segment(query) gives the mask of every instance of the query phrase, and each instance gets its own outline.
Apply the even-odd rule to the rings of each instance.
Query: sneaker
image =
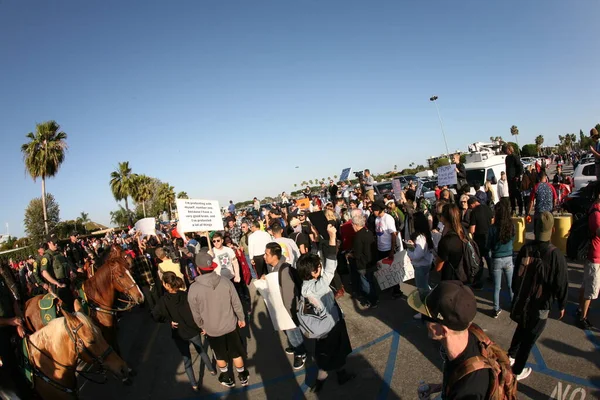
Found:
[[[515,361],[515,359],[509,356],[509,363],[511,367],[514,365]]]
[[[290,346],[285,349],[285,353],[289,355],[293,355],[295,353],[295,349],[291,346]]]
[[[413,318],[413,319],[417,320],[421,320],[422,318],[422,314],[420,313],[418,313],[414,315]]]
[[[579,319],[576,324],[578,327],[584,330],[589,330],[593,328],[593,326],[587,318],[583,318],[585,319]]]
[[[498,310],[494,310],[493,313],[493,318],[496,319],[497,319],[502,312],[502,310],[500,309]]]
[[[246,369],[238,374],[238,378],[242,386],[247,386],[249,383],[249,373]]]
[[[225,372],[221,372],[218,379],[221,385],[225,386],[230,388],[235,386],[235,382],[233,380],[229,375],[229,374]]]
[[[531,368],[527,367],[522,370],[522,372],[518,375],[517,376],[517,381],[520,381],[526,378],[531,374],[532,370]]]
[[[293,369],[297,370],[303,368],[305,364],[306,358],[307,357],[306,354],[302,354],[304,355],[298,355],[294,356],[294,358]]]

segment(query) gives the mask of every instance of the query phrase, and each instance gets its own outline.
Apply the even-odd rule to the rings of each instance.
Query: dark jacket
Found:
[[[179,291],[173,294],[166,292],[158,301],[152,312],[152,318],[158,322],[174,322],[178,323],[178,327],[172,330],[172,336],[177,336],[184,340],[188,340],[200,334],[200,330],[194,321],[187,298],[187,292],[183,291]]]
[[[506,173],[508,181],[512,181],[516,178],[520,177],[523,172],[523,167],[519,156],[515,154],[511,154],[506,156],[505,161]]]
[[[458,169],[457,176],[457,184],[459,189],[463,187],[463,186],[467,184],[466,169],[465,165],[462,163],[458,163],[460,164],[456,164],[456,169]]]
[[[363,227],[362,229],[358,231],[354,237],[353,242],[352,253],[356,261],[356,268],[359,270],[364,270],[372,266],[372,251],[374,240],[373,234]]]

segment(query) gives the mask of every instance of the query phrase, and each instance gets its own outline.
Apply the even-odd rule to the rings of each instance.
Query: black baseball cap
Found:
[[[52,242],[53,243],[58,243],[58,237],[54,234],[48,234],[46,238],[46,243]]]
[[[477,303],[473,291],[458,280],[441,281],[432,291],[423,298],[418,290],[413,291],[408,297],[408,304],[417,311],[435,322],[446,326],[455,331],[463,331],[467,329],[477,314]]]
[[[386,206],[383,200],[376,200],[372,205],[371,207],[373,211],[381,211],[386,209]]]
[[[79,235],[77,231],[72,231],[74,232],[71,232],[70,236],[78,237],[78,235]]]

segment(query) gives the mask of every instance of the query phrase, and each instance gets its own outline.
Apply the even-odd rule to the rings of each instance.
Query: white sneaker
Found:
[[[515,359],[511,357],[509,357],[509,362],[511,367],[514,365],[515,361]]]
[[[520,381],[526,378],[531,374],[532,370],[531,368],[527,367],[522,370],[522,372],[518,375],[517,376],[517,381]]]
[[[417,320],[421,320],[422,318],[422,314],[420,313],[418,313],[414,315],[413,318],[413,319]]]

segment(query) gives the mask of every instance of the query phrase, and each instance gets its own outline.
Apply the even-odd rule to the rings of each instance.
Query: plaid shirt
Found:
[[[241,228],[236,225],[233,226],[235,227],[228,229],[228,233],[232,240],[236,245],[239,245],[242,234]]]
[[[155,285],[152,265],[148,257],[144,254],[139,254],[134,260],[132,271],[135,280],[139,286],[151,286]]]

